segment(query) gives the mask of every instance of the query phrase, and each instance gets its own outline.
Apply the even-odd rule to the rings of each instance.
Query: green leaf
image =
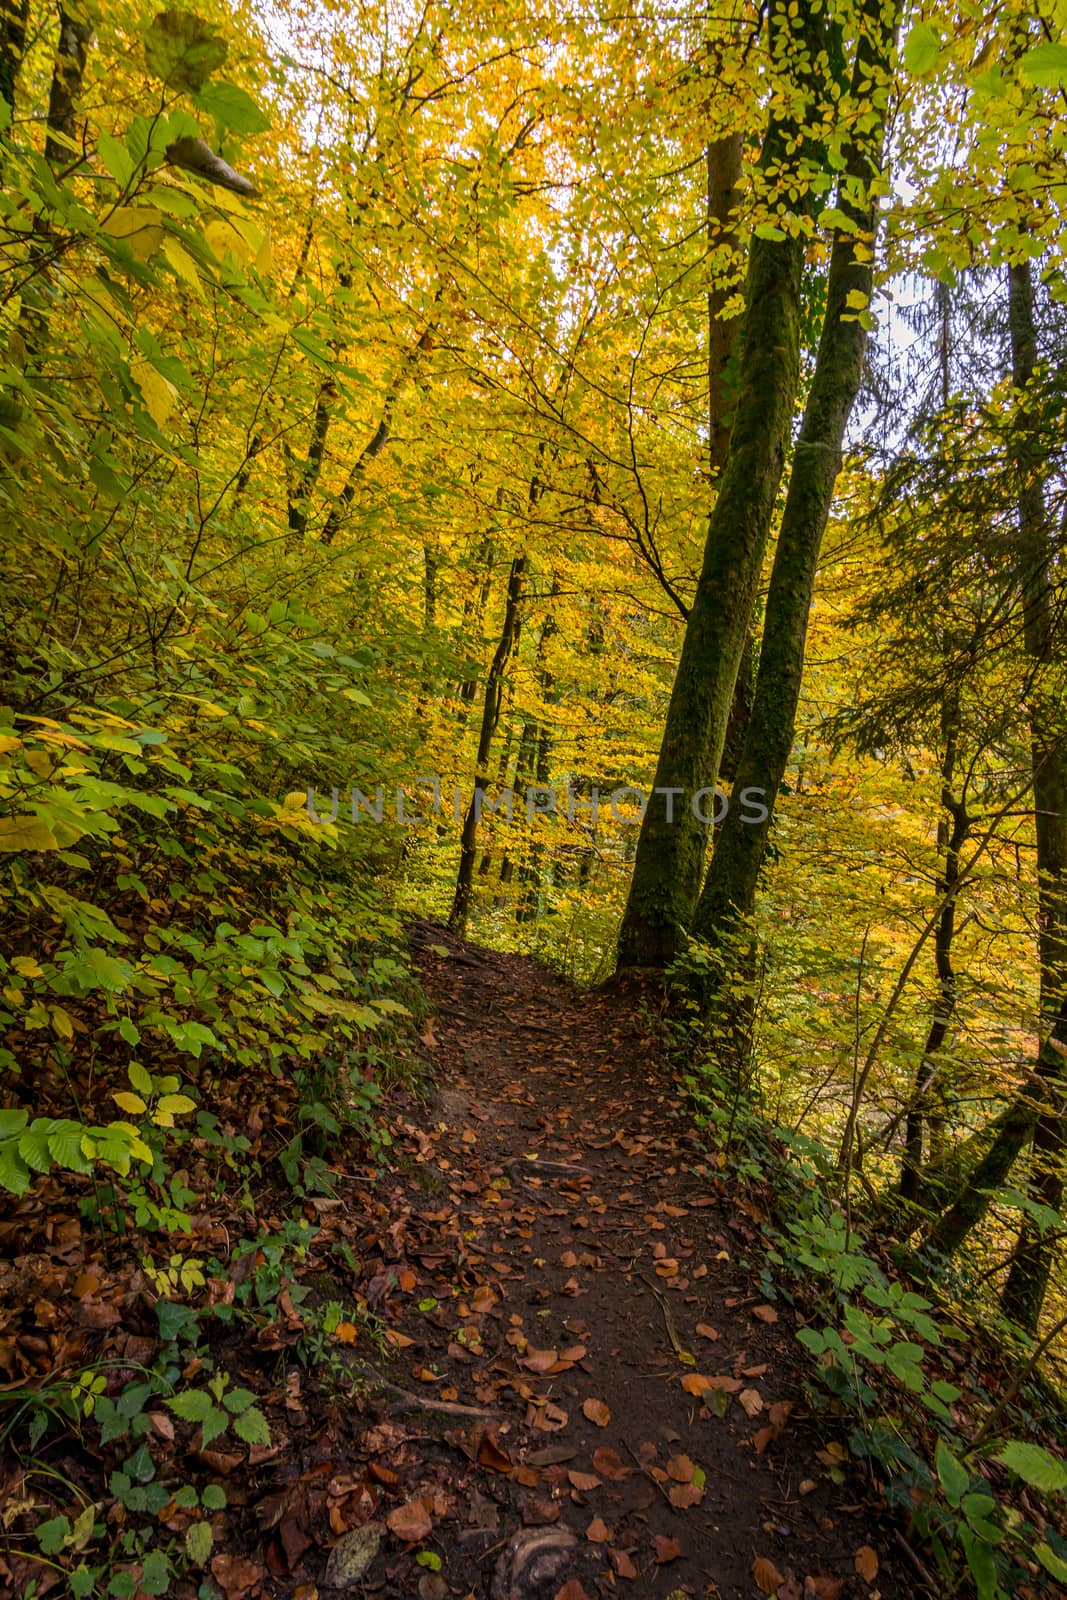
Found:
[[[940,48],[940,38],[935,29],[926,22],[918,22],[912,27],[904,44],[903,57],[907,71],[916,76],[923,76],[929,73],[936,64]]]
[[[251,1444],[269,1445],[271,1441],[269,1426],[265,1417],[258,1408],[252,1407],[233,1420],[233,1432],[246,1443]]]
[[[145,1594],[153,1596],[166,1594],[171,1584],[171,1569],[166,1556],[160,1550],[152,1550],[144,1559],[139,1587]]]
[[[441,1571],[442,1565],[441,1558],[434,1551],[424,1550],[418,1553],[416,1557],[416,1564],[435,1572]]]
[[[214,118],[221,129],[229,129],[241,134],[254,135],[269,129],[270,120],[252,97],[243,89],[225,80],[220,80],[204,87],[196,96],[196,104]]]
[[[194,1564],[202,1567],[207,1563],[214,1545],[214,1534],[210,1523],[205,1520],[191,1524],[186,1531],[185,1540],[185,1551]]]
[[[66,1516],[57,1516],[38,1525],[36,1535],[39,1546],[46,1555],[54,1555],[62,1551],[71,1535],[71,1524]]]
[[[964,1549],[971,1574],[974,1579],[979,1600],[995,1600],[998,1590],[995,1561],[990,1546],[978,1538],[964,1524],[959,1531],[960,1541]]]
[[[100,161],[121,189],[125,189],[132,178],[135,170],[134,163],[125,145],[115,137],[103,132],[98,138],[97,151]]]
[[[12,1108],[8,1109],[0,1109],[0,1139],[5,1139],[22,1132],[29,1120],[28,1112],[21,1108]]]
[[[172,7],[157,14],[145,36],[145,58],[149,71],[173,89],[194,94],[199,92],[213,71],[223,64],[228,54],[228,46],[224,38],[199,17],[179,7]]]
[[[1047,1543],[1043,1542],[1034,1547],[1033,1553],[1040,1563],[1051,1576],[1059,1581],[1067,1583],[1067,1563],[1056,1554]]]
[[[1058,88],[1067,87],[1067,45],[1046,42],[1036,46],[1021,57],[1020,63],[1023,74],[1036,86],[1046,88]]]
[[[205,1446],[226,1430],[230,1420],[225,1411],[212,1405],[201,1425],[201,1447]]]
[[[759,238],[771,241],[783,241],[786,237],[786,232],[772,223],[766,222],[757,224],[754,228],[754,234]]]
[[[150,1098],[153,1092],[153,1085],[151,1076],[145,1068],[139,1063],[133,1061],[128,1068],[128,1078],[133,1088],[143,1097]]]
[[[1022,1441],[1009,1441],[1003,1446],[994,1459],[1006,1466],[1030,1485],[1044,1492],[1049,1492],[1067,1489],[1067,1466],[1042,1447]]]
[[[225,1490],[221,1485],[213,1484],[207,1484],[201,1492],[201,1501],[204,1507],[211,1510],[220,1510],[225,1508],[228,1502]]]
[[[240,1415],[246,1411],[254,1404],[256,1397],[252,1391],[238,1388],[223,1394],[223,1403],[227,1410],[235,1415]]]
[[[19,1196],[25,1193],[29,1185],[29,1172],[24,1161],[20,1157],[15,1138],[0,1143],[0,1187]]]
[[[166,1404],[180,1419],[191,1422],[203,1422],[215,1408],[210,1395],[205,1390],[189,1390],[180,1393],[167,1400]]]

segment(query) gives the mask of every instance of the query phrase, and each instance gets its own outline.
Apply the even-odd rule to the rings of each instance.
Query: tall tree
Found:
[[[804,230],[799,217],[784,228],[771,224],[757,230],[750,247],[733,425],[667,713],[655,776],[655,790],[644,812],[618,950],[621,967],[663,967],[676,955],[697,899],[708,830],[690,806],[697,791],[715,784],[737,677],[784,464],[800,373],[801,276],[805,250]],[[823,13],[813,0],[770,5],[768,37],[775,91],[760,163],[763,178],[800,217],[811,210],[812,134],[825,114],[820,99],[827,86]]]

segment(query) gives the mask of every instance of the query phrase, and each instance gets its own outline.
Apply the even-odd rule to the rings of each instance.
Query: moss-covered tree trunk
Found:
[[[715,786],[742,651],[752,612],[788,443],[799,378],[799,338],[804,240],[800,231],[781,237],[754,236],[750,249],[738,366],[737,398],[730,438],[665,723],[652,794],[644,813],[618,949],[619,966],[662,968],[675,957],[689,924],[699,889],[708,829],[691,804],[699,790]],[[779,89],[760,161],[765,176],[783,181],[787,172],[802,191],[807,183],[797,172],[807,144],[799,128],[811,119],[820,75],[821,18],[811,1],[780,0],[770,8],[770,37]]]
[[[1016,464],[1020,477],[1018,530],[1024,645],[1032,670],[1029,710],[1038,883],[1038,948],[1040,968],[1040,1050],[1037,1071],[1045,1090],[1034,1127],[1031,1180],[1033,1198],[1057,1212],[1063,1200],[1067,1120],[1064,1108],[1064,1062],[1060,1052],[1067,1044],[1067,745],[1062,724],[1062,707],[1051,703],[1046,669],[1053,660],[1056,624],[1051,593],[1053,554],[1044,493],[1045,465],[1036,442],[1025,400],[1018,419]],[[1029,1331],[1036,1331],[1048,1284],[1055,1245],[1041,1234],[1033,1217],[1024,1217],[1002,1299],[1005,1312]],[[1030,263],[1026,261],[1009,269],[1009,315],[1014,387],[1024,396],[1036,368],[1037,344]]]
[[[888,59],[896,27],[895,7],[884,7],[877,1],[869,8],[858,50],[853,86],[853,98],[871,97],[872,113],[863,119],[846,155],[846,175],[836,205],[850,221],[835,232],[827,281],[826,311],[810,391],[793,461],[771,577],[753,702],[734,779],[734,798],[721,829],[693,923],[697,935],[725,945],[736,923],[751,913],[779,789],[792,747],[812,597],[822,540],[841,463],[843,439],[862,376],[867,334],[860,314],[871,298],[877,209],[872,187],[879,175],[888,84]],[[742,803],[746,789],[759,792],[763,817]]]

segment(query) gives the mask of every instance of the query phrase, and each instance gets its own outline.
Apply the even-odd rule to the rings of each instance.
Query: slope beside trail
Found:
[[[916,1584],[828,1420],[809,1417],[803,1394],[804,1361],[787,1307],[760,1288],[759,1202],[698,1142],[632,994],[580,994],[531,959],[487,953],[422,922],[413,930],[418,962],[436,1013],[424,1036],[438,1089],[430,1109],[398,1121],[396,1167],[374,1188],[374,1213],[356,1241],[368,1301],[383,1318],[387,1384],[368,1396],[351,1470],[367,1469],[363,1515],[376,1519],[340,1539],[320,1586],[349,1583],[353,1592],[436,1600],[580,1600],[609,1595],[743,1599],[776,1592],[783,1600],[891,1600]]]

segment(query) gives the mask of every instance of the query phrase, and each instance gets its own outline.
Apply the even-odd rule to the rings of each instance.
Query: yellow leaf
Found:
[[[24,851],[42,851],[59,849],[59,845],[51,828],[39,817],[33,814],[23,814],[15,817],[0,817],[0,853],[10,853]]]
[[[68,1013],[62,1007],[53,1007],[51,1013],[53,1029],[62,1038],[69,1039],[73,1037],[74,1031],[72,1021]]]
[[[162,213],[154,207],[134,207],[120,206],[101,224],[104,233],[123,242],[139,262],[147,262],[163,242]]]
[[[131,371],[140,389],[147,409],[152,418],[161,429],[165,426],[172,408],[176,392],[173,386],[158,371],[151,362],[142,357],[137,357],[131,364]]]
[[[203,288],[197,265],[193,258],[180,242],[173,235],[167,234],[163,244],[163,255],[177,276],[182,281],[199,296],[203,297]]]
[[[135,1115],[143,1114],[147,1108],[145,1101],[139,1096],[129,1091],[114,1092],[112,1097],[122,1110]]]
[[[34,958],[26,956],[18,956],[12,959],[11,964],[20,975],[30,978],[37,978],[43,976],[43,970]]]

